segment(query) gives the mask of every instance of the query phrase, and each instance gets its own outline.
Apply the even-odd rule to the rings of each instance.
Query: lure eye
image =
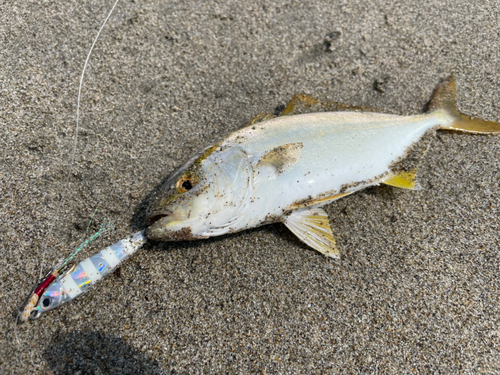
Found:
[[[52,298],[49,296],[45,296],[43,300],[41,302],[42,307],[46,309],[47,308],[50,306],[52,302]]]
[[[176,184],[177,191],[181,193],[186,192],[190,190],[198,183],[198,179],[194,175],[190,174],[186,174],[180,177]]]

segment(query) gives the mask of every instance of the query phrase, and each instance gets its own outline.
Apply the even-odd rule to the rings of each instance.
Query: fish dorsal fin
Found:
[[[404,189],[414,190],[418,189],[418,185],[416,179],[416,175],[417,171],[416,169],[411,171],[400,171],[390,177],[386,180],[381,183],[385,183],[384,184]]]
[[[364,106],[355,106],[351,105],[328,100],[320,100],[308,94],[296,94],[290,101],[280,115],[280,116],[301,114],[305,113],[339,111],[352,111],[375,112],[384,112],[375,108]]]
[[[274,115],[268,112],[260,112],[249,121],[244,127],[248,127],[253,125],[256,123],[265,121],[271,119],[275,117]]]
[[[303,142],[298,142],[296,143],[291,143],[279,146],[274,148],[268,152],[261,158],[257,164],[257,168],[265,166],[269,166],[273,167],[275,173],[280,174],[284,172],[295,164],[300,158],[302,152],[303,146]]]
[[[290,115],[302,113],[301,109],[312,107],[317,105],[319,101],[314,97],[307,94],[297,94],[293,96],[293,97],[282,112],[281,112],[280,116],[286,115]]]
[[[340,255],[337,248],[326,212],[320,208],[305,208],[293,212],[285,218],[284,223],[298,238],[309,246],[328,257],[339,259]]]

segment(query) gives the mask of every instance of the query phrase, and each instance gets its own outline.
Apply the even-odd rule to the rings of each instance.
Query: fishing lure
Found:
[[[486,134],[500,133],[500,123],[472,118],[460,113],[455,106],[455,80],[451,75],[437,87],[431,99],[428,113],[414,116],[402,116],[370,112],[348,111],[356,108],[331,102],[322,102],[308,95],[296,95],[278,118],[268,114],[259,114],[247,125],[190,160],[165,183],[154,197],[148,210],[149,227],[144,231],[118,243],[83,261],[73,270],[62,275],[52,272],[38,284],[23,312],[22,319],[34,318],[75,298],[87,291],[91,286],[141,247],[148,239],[171,241],[204,239],[281,221],[303,242],[328,257],[339,258],[339,254],[326,212],[321,207],[336,200],[373,185],[385,184],[405,189],[416,189],[416,170],[404,168],[402,162],[426,134],[439,129]],[[305,109],[319,109],[327,112],[297,114]]]
[[[73,263],[68,263],[61,267],[56,267],[47,274],[35,287],[26,301],[21,312],[20,320],[25,323],[28,319],[36,319],[43,313],[54,309],[65,303],[74,299],[89,290],[91,286],[102,278],[110,273],[121,263],[143,246],[146,240],[142,232],[137,232],[132,237],[120,241],[95,254],[76,265]]]

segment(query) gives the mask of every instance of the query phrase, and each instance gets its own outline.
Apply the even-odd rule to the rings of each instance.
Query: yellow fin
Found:
[[[320,208],[310,208],[308,209],[303,209],[293,212],[285,218],[284,223],[299,239],[314,249],[328,257],[339,259],[340,255],[334,238],[326,212]]]
[[[281,112],[281,116],[285,115],[289,115],[301,113],[299,109],[298,111],[298,107],[303,107],[305,108],[314,106],[318,104],[318,100],[315,98],[307,94],[296,94],[290,101],[283,111]]]
[[[354,192],[345,192],[347,193],[342,193],[331,196],[329,196],[318,198],[303,199],[295,202],[290,205],[287,209],[294,210],[311,206],[322,206],[353,193]]]
[[[255,124],[256,123],[265,121],[271,119],[275,117],[274,115],[268,112],[260,112],[249,121],[244,127],[247,127]]]
[[[452,121],[445,125],[441,125],[440,129],[466,132],[470,133],[489,134],[500,133],[500,123],[492,121],[472,118],[464,114],[460,113],[456,107],[456,83],[454,75],[450,75],[439,84],[434,91],[428,106],[428,111],[440,110],[452,118]]]
[[[296,94],[281,113],[280,116],[287,115],[293,115],[305,113],[316,112],[339,111],[353,111],[376,112],[384,112],[375,108],[364,106],[357,106],[326,100],[320,100],[307,94]]]
[[[416,176],[417,170],[415,170],[407,172],[400,172],[390,177],[386,180],[381,183],[385,183],[384,184],[404,189],[416,190],[418,187],[416,180]]]

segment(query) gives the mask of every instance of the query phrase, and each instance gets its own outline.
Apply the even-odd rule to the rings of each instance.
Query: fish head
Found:
[[[219,144],[206,150],[199,156],[192,159],[164,183],[148,210],[148,220],[151,224],[147,231],[147,236],[152,239],[165,241],[201,239],[219,235],[236,230],[237,226],[242,220],[250,201],[253,184],[253,170],[248,156],[244,150],[237,146],[223,146]]]

